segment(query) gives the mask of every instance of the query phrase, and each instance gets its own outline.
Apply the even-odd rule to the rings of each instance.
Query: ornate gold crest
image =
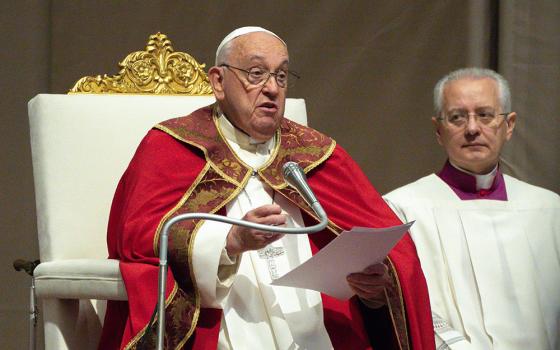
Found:
[[[129,54],[119,65],[121,69],[117,75],[111,76],[106,75],[88,76],[79,79],[68,93],[123,93],[170,94],[207,95],[212,94],[212,89],[207,75],[204,70],[205,64],[200,64],[191,56],[184,52],[175,52],[166,34],[158,33],[150,36],[145,51],[137,51]]]

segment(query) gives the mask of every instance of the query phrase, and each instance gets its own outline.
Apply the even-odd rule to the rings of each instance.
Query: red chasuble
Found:
[[[158,125],[143,139],[130,164],[118,185],[112,207],[107,238],[110,258],[119,259],[129,301],[109,301],[99,349],[154,349],[157,326],[148,325],[157,301],[158,239],[162,225],[168,218],[187,212],[201,212],[225,214],[225,206],[246,184],[252,172],[231,151],[217,128],[211,107],[205,107],[186,117],[169,120]],[[305,170],[310,184],[329,217],[329,226],[324,231],[310,235],[310,244],[314,253],[336,237],[340,231],[354,226],[385,227],[400,224],[399,220],[382,199],[350,156],[332,140],[312,129],[284,119],[277,135],[279,142],[272,155],[273,161],[258,172],[261,180],[299,207],[307,224],[317,223],[317,219],[301,197],[286,184],[281,175],[281,167],[287,161],[296,161]],[[394,284],[387,290],[388,306],[377,310],[368,309],[355,297],[346,302],[322,294],[325,325],[335,349],[434,349],[434,341],[427,288],[412,240],[407,234],[391,252],[386,261]],[[167,349],[216,349],[222,310],[201,308],[191,263],[193,243],[200,221],[177,223],[170,231],[169,246],[170,269],[167,283],[165,344]]]

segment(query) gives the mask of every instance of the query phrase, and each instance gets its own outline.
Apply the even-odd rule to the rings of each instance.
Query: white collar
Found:
[[[260,141],[256,140],[245,133],[233,125],[229,120],[223,113],[224,112],[219,111],[218,116],[218,124],[221,131],[226,140],[234,143],[238,145],[246,151],[252,152],[256,152],[260,149],[266,149],[270,154],[275,144],[275,136],[266,141]]]
[[[270,158],[276,145],[277,139],[278,138],[274,137],[264,142],[258,142],[250,137],[242,131],[237,128],[228,120],[226,116],[219,112],[218,122],[218,126],[230,147],[240,160],[256,171],[266,164]]]
[[[487,189],[491,188],[498,170],[498,163],[493,169],[493,170],[486,174],[476,174],[461,168],[453,163],[454,162],[449,161],[452,166],[458,170],[464,173],[468,174],[476,178],[476,189],[477,191],[481,189]]]

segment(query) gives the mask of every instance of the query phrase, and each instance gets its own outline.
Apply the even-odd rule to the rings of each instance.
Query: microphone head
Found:
[[[317,215],[319,219],[326,222],[327,216],[324,210],[310,187],[307,182],[305,174],[301,167],[296,163],[291,161],[285,163],[282,170],[284,178],[288,185],[296,190]]]
[[[283,172],[284,178],[288,185],[295,189],[304,199],[311,207],[317,200],[313,192],[307,183],[307,180],[304,172],[300,166],[296,163],[291,161],[284,164],[283,168]]]
[[[288,161],[290,162],[286,162],[283,166],[282,171],[284,178],[288,185],[289,185],[297,190],[299,186],[297,181],[299,181],[295,179],[303,177],[305,180],[305,175],[301,167],[296,163],[292,161]]]

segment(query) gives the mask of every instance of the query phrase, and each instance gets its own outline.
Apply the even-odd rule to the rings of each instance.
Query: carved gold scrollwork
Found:
[[[69,93],[129,93],[207,95],[212,94],[212,89],[207,76],[204,70],[205,64],[200,64],[191,56],[184,52],[175,52],[170,41],[166,35],[158,32],[150,37],[145,51],[139,51],[131,53],[119,64],[121,68],[120,72],[113,76],[103,75],[83,77],[77,81]]]

